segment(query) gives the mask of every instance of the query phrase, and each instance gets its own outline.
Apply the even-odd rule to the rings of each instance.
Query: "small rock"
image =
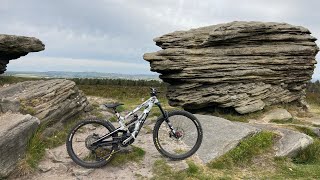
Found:
[[[282,109],[278,108],[279,109],[275,109],[271,110],[265,114],[265,115],[262,119],[262,121],[267,122],[269,122],[273,120],[277,120],[286,121],[291,119],[292,117],[292,116],[286,109]]]
[[[59,164],[59,166],[55,169],[62,172],[67,172],[68,171],[68,167],[67,166],[63,164]]]
[[[49,171],[53,168],[51,166],[43,164],[40,164],[38,167],[39,170],[44,173]]]
[[[95,170],[93,169],[73,169],[72,174],[77,177],[80,176],[87,176],[93,172]]]
[[[62,157],[61,156],[62,153],[60,153],[62,152],[58,153],[54,151],[49,150],[51,149],[46,149],[46,156],[50,159],[53,161],[51,162],[58,163],[64,162]]]
[[[187,161],[168,161],[167,164],[175,171],[181,171],[187,169],[189,167],[187,163],[185,162]]]
[[[241,114],[245,114],[261,110],[264,108],[265,104],[263,101],[259,100],[257,100],[257,101],[251,104],[246,105],[244,106],[236,107],[235,110]]]

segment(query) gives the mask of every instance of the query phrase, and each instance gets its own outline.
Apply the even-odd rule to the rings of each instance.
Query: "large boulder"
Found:
[[[20,112],[24,114],[30,114],[40,119],[44,123],[48,125],[55,125],[57,124],[61,126],[71,118],[76,115],[80,112],[84,110],[87,105],[89,104],[85,96],[82,91],[80,91],[74,82],[69,80],[61,79],[54,79],[52,80],[48,80],[30,81],[22,82],[6,87],[0,88],[0,112],[4,113],[8,111],[16,112]]]
[[[37,118],[30,115],[15,114],[9,113],[4,114],[0,114],[0,179],[9,175],[15,168],[19,160],[23,158],[25,153],[26,148],[29,140],[32,135],[36,130],[40,122]]]
[[[184,31],[173,32],[154,39],[157,45],[164,49],[157,52],[144,54],[144,59],[150,62],[151,70],[160,73],[160,78],[169,84],[167,96],[169,100],[169,104],[173,106],[180,106],[192,112],[198,112],[216,107],[230,107],[242,114],[258,111],[269,105],[296,101],[305,107],[305,88],[313,73],[316,55],[319,49],[315,43],[316,39],[310,35],[310,31],[304,27],[281,23],[245,22],[230,22],[232,23],[221,24]]]
[[[40,40],[33,37],[29,37],[10,35],[0,34],[0,74],[4,73],[4,71],[6,71],[7,64],[8,64],[10,60],[16,59],[22,56],[26,55],[30,52],[36,52],[44,50],[45,46],[44,45]]]

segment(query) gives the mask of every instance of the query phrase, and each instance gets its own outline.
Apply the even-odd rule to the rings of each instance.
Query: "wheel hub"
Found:
[[[175,130],[175,134],[174,135],[171,131],[169,134],[169,137],[172,138],[177,139],[175,140],[180,140],[184,138],[184,130],[182,128],[178,128]]]
[[[91,134],[93,135],[89,135],[85,140],[85,145],[87,149],[92,150],[94,150],[98,147],[96,146],[91,145],[97,140],[100,138],[99,137],[97,134]]]

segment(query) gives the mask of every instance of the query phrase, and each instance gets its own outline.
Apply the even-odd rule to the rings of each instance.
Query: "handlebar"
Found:
[[[151,92],[150,95],[153,96],[157,96],[157,93],[161,93],[158,91],[156,90],[158,89],[151,87],[150,88]]]

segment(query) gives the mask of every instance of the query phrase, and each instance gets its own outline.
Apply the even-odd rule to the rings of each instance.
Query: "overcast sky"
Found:
[[[261,21],[286,22],[295,25],[300,25],[308,28],[316,38],[320,38],[320,15],[319,10],[320,4],[319,0],[239,0],[125,0],[25,0],[0,0],[0,33],[30,36],[34,36],[42,40],[46,46],[46,51],[30,54],[15,61],[11,61],[8,67],[8,71],[90,71],[135,74],[150,74],[149,63],[143,60],[142,56],[146,52],[156,51],[161,49],[151,40],[155,37],[177,30],[185,30],[197,27],[233,21]],[[314,78],[320,79],[320,64],[315,71]]]

